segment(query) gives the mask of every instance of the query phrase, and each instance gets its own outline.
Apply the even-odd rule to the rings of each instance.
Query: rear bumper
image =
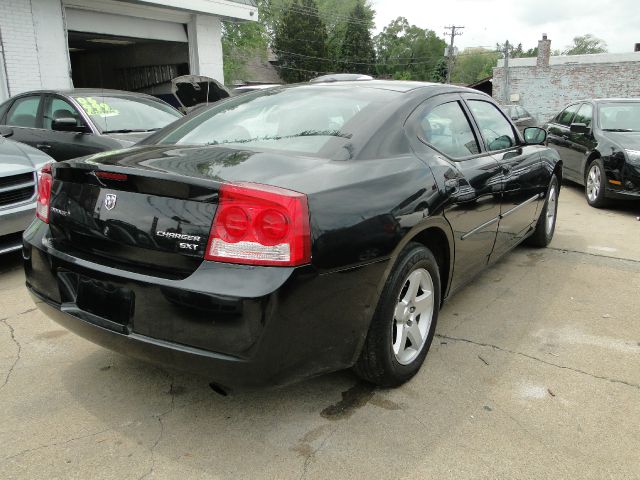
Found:
[[[35,217],[35,202],[28,202],[28,203],[8,208],[0,208],[0,254],[6,253],[12,251],[19,250],[22,245],[22,239],[18,234],[25,230]]]
[[[377,297],[377,286],[386,266],[383,262],[338,272],[320,274],[311,267],[296,268],[250,267],[205,262],[186,280],[169,280],[99,265],[55,250],[48,239],[48,225],[35,221],[25,234],[23,253],[28,288],[41,310],[59,324],[82,337],[104,347],[129,356],[202,375],[227,390],[240,391],[286,384],[306,377],[350,367],[355,361],[366,335]],[[124,320],[111,318],[91,313],[72,285],[78,281],[101,285],[110,291],[124,291],[132,298],[130,316]]]

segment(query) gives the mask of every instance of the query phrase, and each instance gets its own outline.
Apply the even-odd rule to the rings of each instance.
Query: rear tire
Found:
[[[438,264],[430,250],[417,243],[410,243],[400,255],[385,285],[372,320],[363,348],[354,368],[355,373],[363,379],[379,386],[388,387],[399,386],[413,377],[419,370],[431,345],[435,331],[440,305],[440,276]]]
[[[543,209],[539,216],[534,232],[526,241],[528,245],[540,248],[546,247],[552,240],[555,230],[557,216],[558,200],[560,187],[557,176],[554,174],[549,185]]]
[[[585,196],[589,205],[596,208],[602,208],[606,206],[607,202],[605,197],[606,181],[606,177],[602,160],[598,158],[592,161],[589,165],[585,177]]]

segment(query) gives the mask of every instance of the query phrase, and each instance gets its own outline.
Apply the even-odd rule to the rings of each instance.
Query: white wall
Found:
[[[221,39],[222,31],[221,21],[219,17],[207,15],[193,15],[191,20],[188,25],[189,49],[189,59],[191,74],[208,76],[224,83],[223,60],[223,56]]]
[[[71,84],[69,74],[69,63],[62,7],[59,0],[0,0],[0,28],[4,59],[4,66],[7,78],[7,95],[12,96],[25,91],[44,88],[69,88]]]

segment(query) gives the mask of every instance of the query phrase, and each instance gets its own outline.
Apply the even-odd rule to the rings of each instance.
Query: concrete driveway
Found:
[[[620,205],[604,211],[588,207],[579,188],[565,184],[561,194],[558,228],[550,249],[518,248],[448,303],[441,314],[438,335],[422,371],[408,384],[396,390],[374,390],[344,371],[278,390],[224,398],[213,393],[202,378],[167,371],[111,353],[70,334],[38,312],[26,293],[18,257],[0,259],[0,478],[114,478],[267,478],[564,479],[640,479],[640,221],[640,205]]]

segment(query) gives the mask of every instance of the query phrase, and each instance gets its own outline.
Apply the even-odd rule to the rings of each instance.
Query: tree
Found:
[[[574,37],[572,45],[567,46],[563,54],[568,55],[595,54],[598,53],[606,53],[608,50],[606,42],[590,34],[586,34],[586,35]]]
[[[470,84],[492,75],[492,70],[497,64],[497,60],[502,56],[500,52],[479,48],[467,48],[456,57],[451,77],[452,83]]]
[[[387,26],[374,39],[377,57],[377,73],[381,76],[397,79],[404,79],[433,81],[441,78],[442,70],[441,62],[444,57],[445,41],[437,36],[432,30],[422,29],[414,25],[410,25],[407,19],[403,17],[398,17]]]
[[[263,24],[256,22],[237,23],[231,22],[223,22],[222,41],[223,55],[224,75],[225,83],[230,84],[241,79],[246,73],[246,67],[247,63],[250,59],[258,57],[266,59],[268,44],[268,36]]]
[[[369,19],[362,0],[358,0],[355,7],[351,13],[342,42],[342,46],[340,50],[341,54],[339,61],[342,65],[341,71],[348,72],[368,74],[374,72],[375,52],[370,32]]]
[[[280,76],[287,82],[303,82],[328,71],[330,65],[327,56],[327,33],[325,25],[320,17],[317,6],[314,0],[296,0],[291,4],[289,9],[285,11],[280,19],[275,22],[273,44],[273,49],[278,57],[280,64]]]

